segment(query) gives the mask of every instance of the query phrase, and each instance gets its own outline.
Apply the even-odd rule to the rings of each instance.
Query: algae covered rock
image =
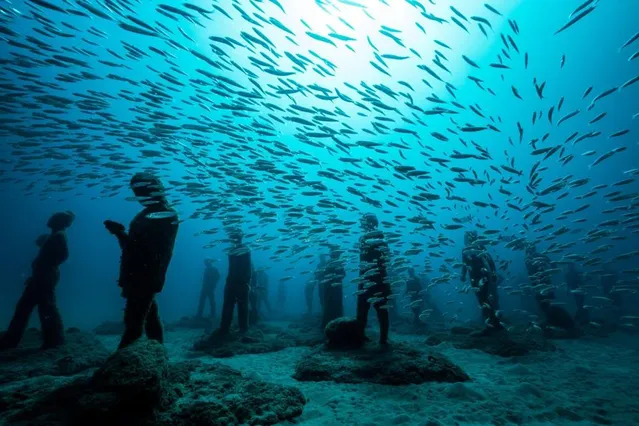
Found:
[[[102,426],[125,425],[148,426],[241,425],[271,425],[293,420],[301,415],[307,400],[297,388],[269,383],[249,377],[229,367],[219,364],[207,364],[197,361],[189,361],[169,365],[164,348],[155,341],[141,340],[113,354],[92,377],[84,376],[58,384],[47,381],[47,390],[39,392],[33,385],[24,390],[17,386],[6,391],[0,389],[0,406],[4,411],[0,416],[0,423],[5,420],[10,424],[36,426],[80,426],[93,425]],[[15,395],[29,399],[20,404]]]
[[[100,324],[94,328],[94,333],[98,335],[106,336],[111,335],[122,335],[124,332],[124,323],[121,321],[105,321]]]
[[[300,381],[332,381],[340,383],[373,383],[393,385],[420,384],[426,382],[461,382],[470,380],[469,376],[460,368],[443,355],[432,351],[422,351],[405,344],[395,344],[386,348],[380,348],[371,344],[366,344],[360,348],[345,351],[325,349],[317,350],[300,360],[296,366],[293,378]]]
[[[343,317],[329,322],[325,328],[325,335],[327,339],[327,347],[335,349],[343,349],[356,348],[362,346],[364,342],[360,328],[355,318]]]
[[[192,317],[184,316],[174,323],[166,325],[170,329],[182,329],[203,330],[207,330],[209,331],[213,329],[213,319],[206,317]]]
[[[68,329],[65,335],[65,344],[55,349],[41,350],[41,341],[40,334],[36,329],[31,329],[26,332],[19,348],[0,351],[0,384],[26,379],[32,377],[48,375],[53,376],[71,376],[92,368],[98,368],[107,358],[110,354],[97,338],[91,334],[82,332],[76,329]]]
[[[158,342],[151,340],[140,340],[125,348],[115,352],[99,370],[92,377],[91,384],[93,391],[99,393],[112,393],[124,402],[133,401],[140,406],[155,406],[161,401],[165,385],[169,374],[168,359],[165,348]]]
[[[490,332],[486,332],[488,329],[476,330],[464,328],[462,333],[460,330],[451,330],[450,333],[437,333],[432,335],[427,338],[425,343],[429,345],[435,345],[445,341],[452,343],[455,348],[462,349],[476,349],[494,355],[502,357],[513,357],[524,356],[534,351],[539,351],[543,352],[554,351],[556,348],[542,333],[531,329],[522,328],[518,329],[513,328],[511,331],[501,330],[497,330]]]
[[[237,355],[250,354],[258,354],[278,351],[288,347],[297,346],[295,339],[290,335],[278,329],[265,328],[263,331],[260,327],[254,327],[245,333],[232,332],[228,334],[222,334],[216,329],[211,335],[195,343],[193,347],[194,351],[201,352],[216,358],[225,358]]]
[[[301,415],[307,400],[297,388],[273,384],[247,377],[232,368],[218,364],[210,365],[198,364],[193,378],[185,388],[185,395],[181,402],[181,409],[172,417],[173,425],[238,425],[242,424],[255,425],[270,425],[292,420]]]

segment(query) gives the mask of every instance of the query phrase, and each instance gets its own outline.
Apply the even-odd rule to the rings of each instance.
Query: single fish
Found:
[[[589,14],[593,11],[595,10],[595,6],[591,6],[576,15],[557,31],[556,30],[555,35],[557,35],[562,32],[571,27]]]

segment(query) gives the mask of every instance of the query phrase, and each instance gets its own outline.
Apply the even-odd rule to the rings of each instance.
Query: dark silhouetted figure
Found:
[[[56,305],[55,289],[60,277],[59,266],[67,260],[69,254],[65,230],[70,227],[74,219],[73,212],[59,212],[50,217],[47,226],[51,230],[50,234],[39,237],[36,243],[40,248],[38,255],[32,264],[32,275],[26,280],[24,292],[17,304],[15,312],[7,331],[0,340],[0,349],[12,349],[18,346],[28,325],[29,319],[33,309],[37,306],[40,320],[43,343],[42,348],[47,349],[58,347],[64,343],[64,333],[62,320]]]
[[[613,306],[621,310],[623,298],[621,292],[616,292],[614,291],[618,281],[618,276],[616,272],[610,267],[606,267],[604,270],[604,274],[601,275],[600,279],[602,291],[606,297],[610,298],[613,302]]]
[[[535,246],[527,243],[526,248],[525,261],[530,283],[532,287],[538,288],[535,293],[535,297],[539,310],[543,313],[546,308],[555,297],[552,284],[552,277],[548,272],[551,268],[551,262],[549,257],[543,254],[538,253]]]
[[[373,214],[366,214],[361,221],[364,234],[360,239],[360,277],[359,290],[363,292],[357,296],[357,319],[362,337],[366,340],[365,333],[369,311],[372,304],[376,311],[380,328],[380,344],[384,345],[388,343],[388,335],[390,322],[388,308],[388,297],[391,293],[391,286],[387,279],[387,258],[389,251],[383,232],[378,229],[378,218]]]
[[[462,273],[461,277],[462,281],[466,281],[467,274],[470,276],[471,288],[475,291],[486,325],[494,329],[499,329],[503,328],[496,314],[497,309],[495,305],[497,298],[497,275],[496,266],[491,256],[486,250],[486,248],[478,239],[477,233],[473,231],[465,232],[465,246],[462,251]]]
[[[277,303],[280,309],[283,309],[286,304],[287,300],[287,288],[285,283],[281,282],[278,287],[277,292]]]
[[[231,231],[229,236],[233,245],[228,255],[229,263],[229,269],[224,291],[224,297],[221,321],[219,330],[221,334],[229,334],[234,310],[236,303],[237,305],[239,327],[241,332],[245,332],[248,330],[249,310],[249,296],[252,273],[253,269],[251,261],[251,255],[247,246],[242,243],[243,234],[238,228]]]
[[[321,283],[324,290],[324,298],[322,324],[323,329],[329,322],[343,316],[343,281],[345,277],[345,266],[340,258],[341,252],[336,248],[332,248],[329,260],[325,267],[325,271],[323,275],[323,283]]]
[[[305,287],[305,298],[307,309],[307,314],[312,316],[313,307],[314,291],[317,286],[320,303],[320,307],[323,312],[324,302],[324,289],[323,287],[325,268],[328,256],[321,253],[319,263],[315,272],[313,279],[308,281]]]
[[[410,306],[413,313],[413,319],[415,323],[420,323],[420,316],[422,309],[424,305],[422,295],[421,296],[422,287],[420,279],[416,276],[414,268],[409,268],[408,270],[409,276],[406,282],[406,293],[410,298],[411,302]]]
[[[575,320],[577,324],[582,325],[588,324],[590,321],[589,311],[584,308],[585,296],[585,292],[583,288],[583,281],[581,273],[578,272],[575,264],[572,263],[568,265],[568,269],[565,276],[567,287],[574,297],[576,308]]]
[[[106,229],[117,238],[122,251],[120,264],[119,285],[122,290],[122,295],[126,300],[124,315],[125,330],[120,342],[119,349],[123,348],[139,339],[145,331],[148,338],[163,343],[164,337],[163,329],[156,300],[156,294],[160,293],[164,287],[167,270],[171,261],[178,230],[178,216],[176,211],[169,206],[161,182],[155,175],[148,173],[136,173],[131,180],[130,185],[139,202],[144,206],[143,210],[134,217],[130,224],[128,234],[124,225],[110,220],[104,222]]]
[[[258,323],[260,316],[259,312],[262,304],[265,305],[269,313],[271,312],[271,307],[268,298],[268,277],[264,270],[256,270],[258,271],[253,271],[249,296],[250,311],[249,312],[249,325],[254,325]]]
[[[560,337],[576,337],[579,333],[575,322],[572,317],[563,307],[555,305],[552,303],[555,297],[554,291],[550,290],[546,295],[540,295],[538,292],[537,300],[544,317],[544,322],[542,323],[542,327],[549,336]],[[557,335],[553,329],[561,329],[563,334]]]
[[[206,302],[208,301],[210,308],[210,317],[214,318],[216,314],[216,310],[215,291],[220,278],[220,274],[217,268],[213,264],[213,259],[205,259],[205,268],[202,282],[202,286],[200,294],[197,313],[197,317],[199,318],[203,317],[204,310]]]

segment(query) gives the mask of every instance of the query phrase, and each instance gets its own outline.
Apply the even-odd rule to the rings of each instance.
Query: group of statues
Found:
[[[178,213],[168,204],[162,184],[155,175],[140,172],[131,178],[130,187],[143,208],[134,218],[127,229],[124,225],[110,220],[103,222],[107,231],[117,238],[121,252],[118,284],[126,301],[124,316],[125,329],[118,348],[124,348],[144,335],[161,343],[164,339],[156,296],[163,289],[167,270],[171,260],[179,226]],[[7,332],[0,338],[0,349],[16,348],[23,336],[33,309],[37,306],[40,318],[44,348],[54,348],[64,343],[63,323],[55,303],[55,289],[60,277],[59,268],[69,256],[65,231],[72,225],[75,216],[70,211],[53,214],[47,224],[51,232],[38,238],[39,251]],[[375,214],[367,214],[362,217],[362,235],[359,240],[360,262],[356,317],[361,339],[367,341],[366,332],[369,310],[374,308],[379,324],[379,345],[388,345],[390,312],[395,308],[388,272],[389,247]],[[243,233],[233,227],[229,232],[231,248],[228,254],[228,273],[226,278],[220,324],[216,334],[229,335],[236,305],[239,330],[245,332],[259,321],[259,309],[262,304],[271,312],[268,296],[268,277],[263,269],[255,269],[249,248],[243,243]],[[462,281],[470,280],[470,287],[475,293],[488,331],[505,328],[499,313],[498,271],[484,241],[473,231],[465,233],[465,245],[462,251]],[[312,313],[314,293],[317,287],[322,311],[321,327],[344,315],[342,282],[346,274],[342,251],[336,246],[330,246],[328,255],[322,255],[315,276],[304,288],[308,314]],[[526,247],[526,265],[537,306],[549,325],[570,327],[572,319],[562,308],[553,303],[555,296],[550,274],[551,264],[549,257],[537,252],[532,244]],[[211,260],[206,260],[197,316],[202,317],[208,300],[211,318],[216,315],[215,291],[221,275]],[[589,322],[589,314],[584,305],[581,276],[573,265],[569,268],[567,276],[568,288],[574,296],[577,307],[576,322]],[[406,286],[414,321],[419,322],[424,290],[414,270],[410,267]],[[602,281],[604,291],[613,296],[614,274],[608,274]],[[285,288],[278,289],[278,304],[285,301]],[[615,305],[622,301],[615,295]]]

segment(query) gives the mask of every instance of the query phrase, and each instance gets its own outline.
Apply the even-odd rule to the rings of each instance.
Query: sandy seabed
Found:
[[[471,377],[471,381],[460,383],[425,383],[420,385],[390,386],[371,384],[340,384],[332,382],[299,382],[292,378],[296,364],[313,350],[307,347],[292,347],[280,351],[256,355],[241,355],[229,358],[197,357],[204,363],[220,363],[241,371],[244,375],[273,383],[298,387],[308,400],[303,412],[294,424],[313,426],[320,425],[369,426],[380,425],[459,426],[499,425],[611,425],[630,426],[639,425],[639,337],[617,333],[607,338],[588,338],[555,342],[559,350],[551,352],[535,352],[523,357],[503,358],[475,350],[460,350],[445,342],[434,348],[459,366]],[[193,345],[204,333],[196,330],[167,331],[165,344],[172,362],[193,359]],[[402,342],[425,348],[425,336],[391,335],[392,342]],[[109,351],[115,351],[119,336],[97,336]]]
[[[296,363],[311,350],[304,347],[288,348],[278,352],[219,359],[208,357],[198,358],[205,362],[219,362],[241,371],[246,375],[270,382],[298,387],[309,400],[296,424],[312,426],[321,425],[349,426],[402,425],[437,426],[524,425],[538,426],[547,425],[611,425],[630,426],[639,425],[639,337],[622,334],[615,334],[607,338],[590,338],[556,341],[559,350],[552,352],[537,352],[523,357],[503,358],[475,350],[460,350],[445,342],[435,348],[462,368],[472,379],[468,383],[427,383],[419,385],[389,386],[370,384],[341,384],[330,382],[298,382],[292,378]],[[203,334],[198,331],[167,332],[166,346],[173,361],[191,358],[193,342]],[[425,347],[424,336],[396,335],[391,339]],[[104,337],[104,344],[110,349],[116,346],[118,338]]]

